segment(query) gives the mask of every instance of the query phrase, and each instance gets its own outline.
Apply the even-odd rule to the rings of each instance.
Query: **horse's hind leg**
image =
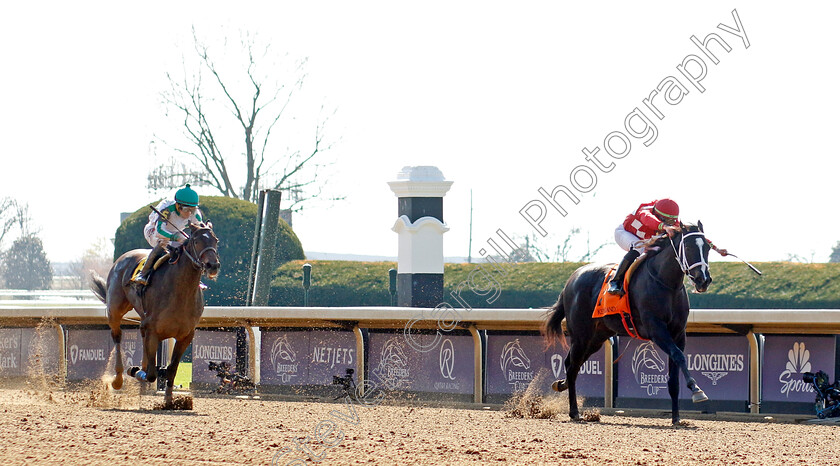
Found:
[[[568,389],[569,405],[569,415],[572,420],[576,420],[580,419],[579,410],[576,393],[576,381],[579,371],[583,364],[596,352],[600,349],[604,341],[612,334],[603,332],[595,332],[587,342],[582,341],[577,339],[573,339],[568,355],[564,363],[567,377],[565,381],[557,381],[553,386],[554,390],[561,391]]]
[[[113,307],[108,306],[109,326],[111,330],[111,334],[115,347],[115,377],[111,384],[114,390],[118,390],[122,388],[123,384],[123,372],[124,368],[121,347],[121,341],[122,333],[120,325],[123,317],[131,308],[125,300],[122,305]],[[108,298],[110,303],[117,299],[113,296]]]
[[[115,345],[116,352],[115,357],[115,370],[116,374],[114,379],[111,384],[114,390],[120,390],[123,385],[123,372],[124,368],[121,347],[121,340],[122,332],[118,322],[117,324],[111,326],[111,333],[112,339]]]

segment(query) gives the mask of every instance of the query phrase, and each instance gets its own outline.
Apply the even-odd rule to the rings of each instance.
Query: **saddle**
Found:
[[[647,254],[642,254],[631,266],[625,275],[623,286],[625,293],[621,296],[614,295],[606,292],[609,287],[609,283],[615,274],[618,264],[614,265],[610,271],[606,276],[600,290],[598,299],[592,315],[593,318],[601,318],[611,315],[619,315],[625,329],[630,336],[637,339],[647,340],[639,335],[632,318],[629,302],[629,286],[630,280],[636,270],[647,257]]]
[[[177,262],[178,254],[179,249],[174,249],[168,248],[166,253],[157,260],[153,266],[154,271],[158,270],[164,263],[168,261],[171,263]],[[144,266],[149,256],[145,256],[138,263],[133,272],[130,279],[130,282],[133,282],[140,273]]]

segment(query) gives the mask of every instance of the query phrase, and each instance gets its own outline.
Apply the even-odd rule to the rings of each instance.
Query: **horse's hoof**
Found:
[[[113,380],[111,385],[114,390],[119,390],[121,389],[123,385],[123,380],[121,372],[117,377]]]
[[[570,420],[576,422],[581,422],[582,420],[581,416],[578,414],[571,414],[570,412]]]
[[[672,425],[678,425],[682,422],[680,418],[678,417],[674,418],[672,418]]]
[[[567,382],[564,378],[563,380],[556,380],[552,385],[552,389],[555,391],[560,392],[564,391],[569,388],[568,387],[568,383]]]
[[[692,399],[693,403],[697,403],[702,402],[710,400],[709,399],[703,391],[703,390],[698,389],[697,391],[692,394]]]

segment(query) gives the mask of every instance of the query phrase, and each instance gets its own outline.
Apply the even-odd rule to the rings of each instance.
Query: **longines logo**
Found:
[[[518,338],[513,341],[508,342],[504,347],[501,353],[500,360],[500,364],[502,372],[508,383],[513,386],[514,391],[525,390],[530,382],[534,377],[534,372],[530,370],[531,366],[531,362],[521,347],[519,339]]]
[[[276,374],[280,379],[282,383],[289,383],[293,378],[297,376],[298,368],[298,363],[296,359],[296,354],[288,340],[288,336],[284,335],[276,339],[272,345],[270,357],[271,362]]]
[[[632,361],[632,369],[636,380],[642,387],[647,389],[648,395],[656,395],[667,383],[668,379],[668,375],[663,373],[665,370],[665,361],[658,353],[652,341],[647,341],[637,347],[634,353]]]
[[[373,372],[388,388],[403,388],[407,386],[410,372],[407,366],[407,359],[401,344],[402,339],[395,336],[386,341],[380,354],[380,359],[376,368]]]
[[[693,372],[697,371],[712,381],[712,385],[717,385],[718,381],[720,380],[731,372],[740,372],[745,369],[744,354],[738,354],[700,353],[686,353],[686,360],[688,370]]]

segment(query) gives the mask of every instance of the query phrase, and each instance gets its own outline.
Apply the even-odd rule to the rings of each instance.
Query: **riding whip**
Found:
[[[757,274],[761,276],[762,274],[763,273],[754,266],[748,262],[731,253],[727,252],[727,254],[725,255],[731,256],[739,260],[745,264],[753,271]],[[716,247],[715,249],[716,251],[720,253]]]
[[[175,225],[165,216],[158,210],[154,207],[155,206],[149,205],[150,209],[156,213],[162,218],[171,226],[177,231],[182,234],[185,238],[189,239],[189,236]]]

